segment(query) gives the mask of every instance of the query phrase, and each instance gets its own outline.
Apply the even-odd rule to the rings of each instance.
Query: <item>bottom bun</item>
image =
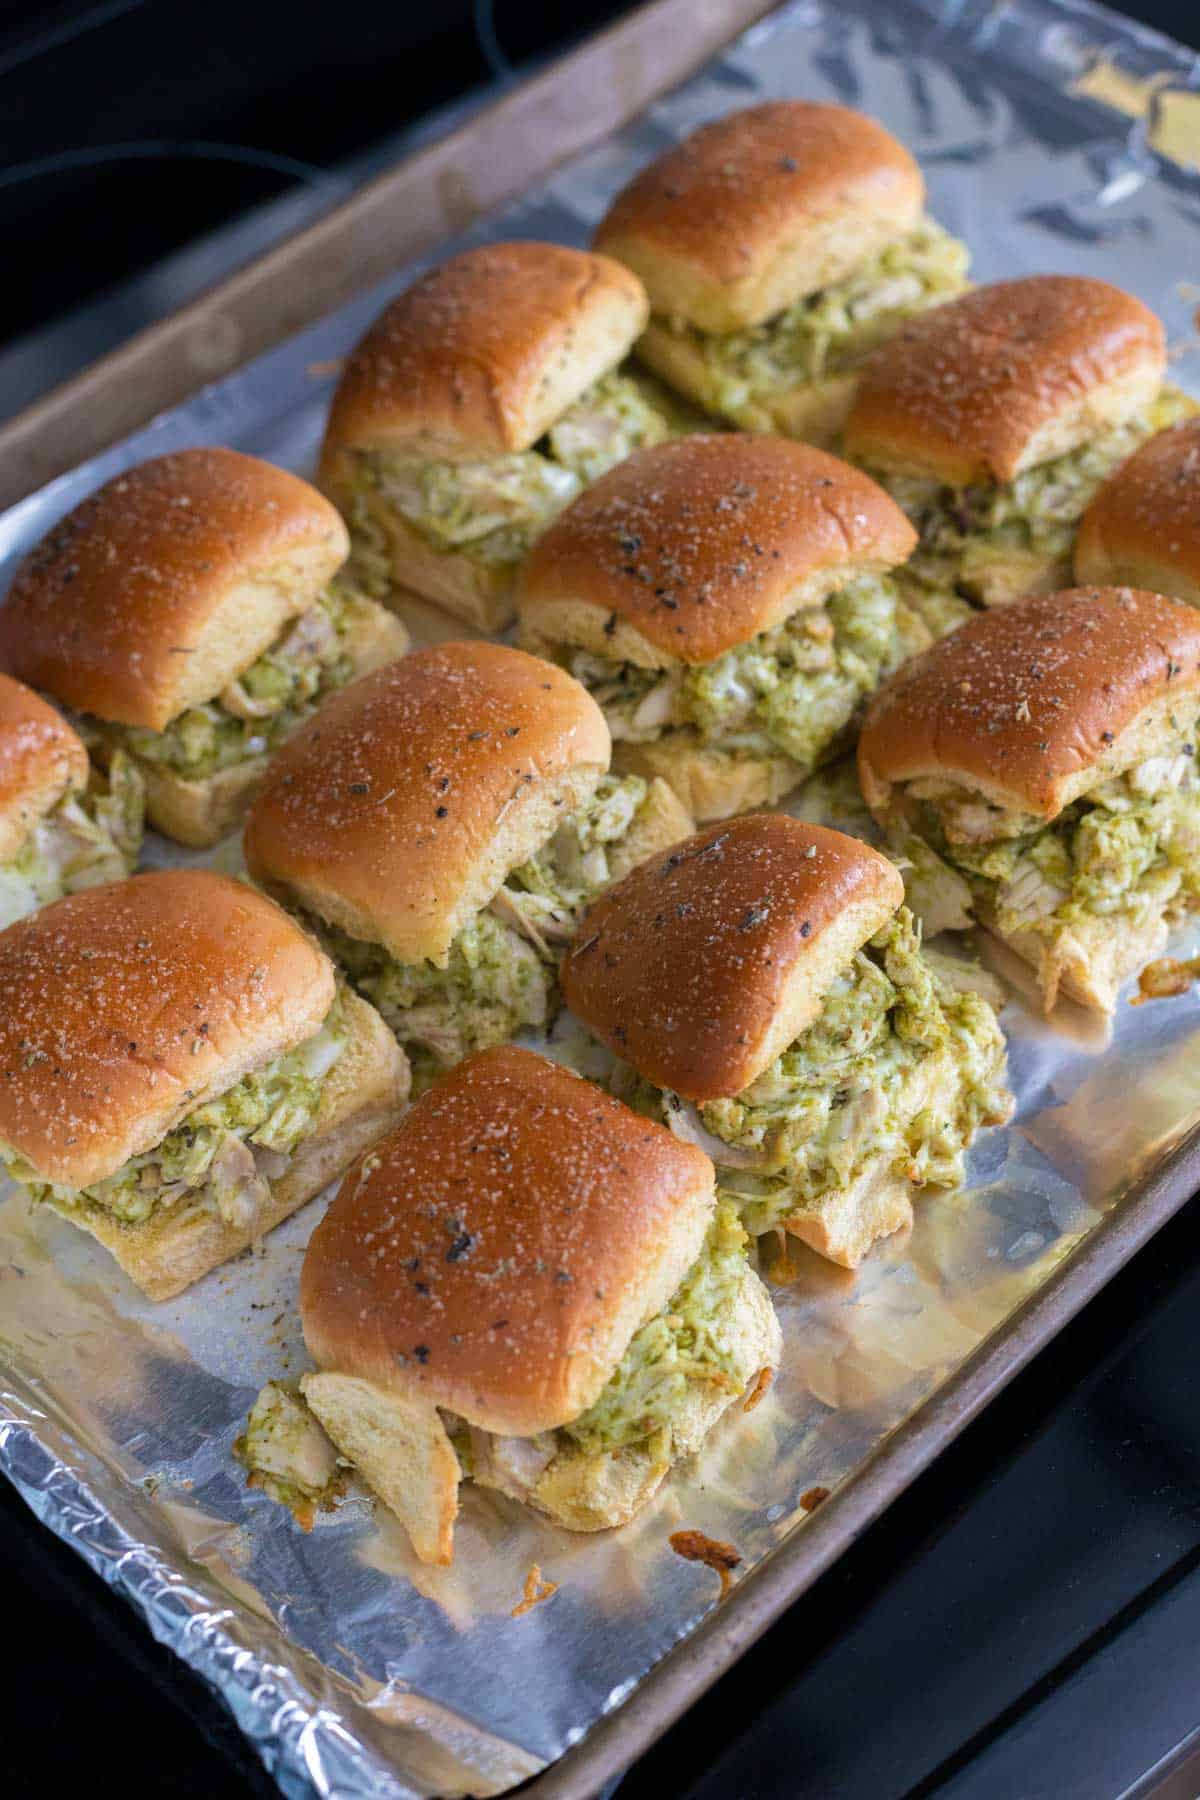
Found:
[[[1034,930],[1006,935],[998,930],[990,907],[976,899],[975,912],[985,928],[1033,970],[1044,1013],[1051,1013],[1061,993],[1088,1008],[1106,1014],[1113,1012],[1123,982],[1163,952],[1169,933],[1169,924],[1163,912],[1153,914],[1135,928],[1116,915],[1082,920],[1052,946]]]
[[[787,757],[759,758],[737,755],[703,746],[685,729],[679,729],[651,743],[637,745],[619,742],[614,746],[613,767],[617,773],[633,773],[665,782],[697,825],[772,806],[808,777],[808,773]]]
[[[170,1299],[265,1235],[331,1182],[401,1117],[407,1099],[410,1080],[407,1062],[388,1027],[367,1002],[347,990],[342,1001],[350,1038],[325,1082],[312,1134],[299,1145],[284,1176],[270,1184],[270,1201],[252,1227],[234,1226],[215,1213],[162,1210],[140,1225],[119,1221],[98,1206],[59,1209],[63,1216],[95,1237],[150,1300]]]
[[[638,358],[671,386],[715,416],[729,419],[743,429],[791,436],[815,445],[833,447],[849,414],[858,385],[857,373],[838,374],[782,390],[733,408],[724,407],[719,400],[720,381],[691,339],[652,320],[637,347]]]
[[[696,828],[696,820],[667,781],[657,777],[650,780],[646,796],[624,836],[609,848],[609,883],[621,880],[636,866],[693,834]]]
[[[400,514],[375,499],[371,509],[371,517],[387,537],[391,550],[393,582],[439,604],[459,619],[485,634],[500,632],[515,619],[514,594],[516,564],[487,564],[459,552],[439,550],[422,537]]]
[[[149,824],[178,843],[194,848],[211,848],[241,823],[271,760],[268,753],[243,761],[205,779],[187,779],[162,765],[137,761],[146,784],[146,816]],[[352,665],[351,682],[400,658],[409,646],[409,637],[401,621],[376,602],[363,601],[360,614],[344,637],[344,650]]]

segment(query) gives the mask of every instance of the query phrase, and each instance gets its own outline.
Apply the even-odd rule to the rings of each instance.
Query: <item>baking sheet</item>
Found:
[[[945,1394],[966,1363],[1111,1215],[1124,1193],[1200,1120],[1200,996],[1121,1010],[1110,1043],[1075,1015],[1053,1034],[1012,1006],[1004,1015],[1020,1112],[1012,1127],[986,1135],[972,1160],[970,1193],[924,1200],[912,1237],[884,1245],[855,1278],[796,1249],[777,1292],[787,1348],[779,1380],[755,1414],[728,1419],[697,1466],[679,1474],[626,1532],[592,1539],[555,1532],[496,1496],[467,1487],[453,1570],[421,1570],[396,1525],[355,1498],[305,1537],[273,1503],[245,1489],[229,1448],[262,1379],[304,1366],[294,1318],[299,1262],[320,1203],[178,1301],[152,1309],[77,1232],[7,1194],[0,1205],[0,1463],[43,1517],[142,1608],[155,1631],[217,1685],[287,1794],[390,1795],[499,1792],[559,1757],[618,1705],[715,1604],[716,1578],[668,1551],[667,1533],[688,1526],[737,1544],[744,1576],[801,1531],[827,1527],[842,1483],[931,1396]],[[761,96],[836,97],[877,114],[922,157],[937,216],[971,243],[979,279],[1046,268],[1104,275],[1134,289],[1163,315],[1178,353],[1175,377],[1200,392],[1189,286],[1200,223],[1200,84],[1194,59],[1113,16],[1079,5],[802,0],[755,28],[699,77],[470,238],[529,234],[583,243],[614,190],[638,164],[702,120]],[[410,270],[15,507],[0,520],[0,571],[87,490],[128,463],[184,443],[230,443],[305,471],[311,467],[335,361]],[[512,1619],[532,1562],[560,1588],[534,1612]],[[800,1497],[817,1486],[836,1491],[810,1528]]]

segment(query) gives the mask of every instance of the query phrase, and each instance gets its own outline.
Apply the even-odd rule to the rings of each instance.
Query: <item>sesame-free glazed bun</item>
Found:
[[[318,1365],[456,1413],[486,1430],[526,1437],[564,1424],[592,1405],[639,1326],[663,1307],[701,1248],[714,1203],[714,1171],[708,1157],[582,1079],[528,1051],[506,1046],[471,1056],[425,1094],[396,1129],[346,1179],[308,1246],[301,1277],[301,1311],[306,1343]]]
[[[358,938],[381,943],[403,963],[444,959],[454,936],[490,900],[509,872],[547,842],[562,817],[589,798],[609,763],[610,737],[602,712],[580,684],[560,669],[515,649],[481,642],[450,642],[415,652],[335,696],[277,755],[247,822],[246,861],[254,878]]]
[[[1074,550],[1074,574],[1080,582],[1127,583],[1171,595],[1200,607],[1200,418],[1193,418],[1155,435],[1118,469],[1096,496],[1081,522]]]
[[[1171,717],[1181,706],[1193,718],[1200,684],[1200,613],[1162,595],[1128,588],[1079,588],[1027,598],[1008,608],[979,615],[905,665],[873,696],[860,739],[857,759],[864,798],[879,819],[890,813],[894,788],[931,777],[977,792],[1000,808],[1049,820],[1088,789],[1153,754],[1179,732]]]
[[[654,313],[676,316],[709,333],[727,333],[763,322],[800,298],[844,277],[918,222],[924,198],[924,180],[910,153],[877,122],[844,107],[803,101],[776,101],[737,111],[703,127],[640,172],[616,200],[597,231],[595,245],[635,270],[646,286]]]
[[[522,631],[532,648],[574,644],[612,661],[652,667],[706,664],[861,575],[886,570],[905,560],[917,542],[913,527],[881,487],[850,465],[822,451],[780,438],[740,433],[696,435],[636,451],[572,503],[537,542],[519,577],[517,599]]]
[[[59,522],[23,560],[0,612],[0,661],[10,672],[79,711],[122,724],[161,730],[185,710],[209,700],[268,648],[290,618],[306,610],[349,554],[348,534],[336,510],[310,485],[282,469],[229,449],[209,448],[173,452],[114,477]]]
[[[923,473],[958,487],[977,481],[1007,482],[1026,469],[1069,452],[1150,401],[1165,372],[1165,335],[1160,321],[1136,298],[1105,282],[1090,278],[1046,275],[988,284],[913,318],[867,361],[844,432],[846,454],[875,466]]]
[[[202,869],[149,873],[62,899],[0,934],[0,1138],[19,1152],[46,1182],[73,1188],[90,1186],[157,1144],[188,1112],[316,1032],[334,1000],[334,973],[328,958],[273,903],[235,880]]]
[[[563,967],[563,988],[569,1006],[597,1037],[654,1084],[699,1102],[737,1095],[753,1082],[819,1013],[833,978],[903,902],[903,882],[891,862],[857,839],[780,814],[762,813],[709,828],[634,870],[589,907]]]
[[[434,459],[491,458],[528,449],[588,387],[622,360],[646,321],[649,306],[637,277],[606,257],[549,243],[517,242],[483,246],[460,254],[425,274],[389,305],[351,354],[334,398],[321,458],[321,481],[335,490],[343,478],[345,453],[405,448]]]
[[[82,741],[57,711],[24,684],[0,674],[0,865],[16,856],[35,826],[67,792],[81,791],[87,784],[89,769],[88,755]]]

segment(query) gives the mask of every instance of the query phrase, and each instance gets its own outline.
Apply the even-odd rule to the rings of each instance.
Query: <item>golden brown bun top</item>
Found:
[[[981,480],[1008,482],[1022,469],[1069,450],[1153,397],[1165,371],[1165,341],[1162,323],[1136,298],[1105,282],[1090,278],[1046,275],[987,284],[913,318],[868,360],[844,433],[846,453],[873,463],[927,472],[955,486]]]
[[[523,625],[534,635],[561,640],[584,613],[583,624],[616,661],[632,646],[633,659],[706,664],[861,573],[889,568],[905,560],[917,541],[912,525],[882,488],[848,463],[810,446],[775,437],[733,432],[684,438],[636,451],[573,502],[538,541],[519,578],[517,599]]]
[[[1125,582],[1155,589],[1200,605],[1200,418],[1193,418],[1153,436],[1104,484],[1081,521],[1074,554],[1076,578],[1086,582]]]
[[[87,785],[89,769],[87,752],[78,735],[53,707],[22,683],[0,673],[0,864],[14,858],[36,823],[68,791],[79,791]]]
[[[334,507],[306,482],[258,459],[225,449],[207,448],[169,453],[112,478],[52,528],[20,565],[0,615],[0,661],[9,671],[74,708],[112,721],[161,730],[182,711],[211,698],[266,648],[289,618],[309,607],[348,554],[347,531]]]
[[[350,356],[334,398],[322,455],[322,481],[337,483],[341,451],[412,447],[433,458],[491,457],[527,450],[588,387],[622,360],[645,324],[649,305],[637,277],[606,257],[550,243],[515,242],[487,245],[456,256],[422,276],[384,311]]]
[[[310,1242],[301,1276],[301,1309],[306,1341],[318,1365],[418,1396],[503,1434],[532,1435],[572,1420],[595,1400],[638,1326],[663,1307],[700,1249],[713,1205],[713,1168],[707,1157],[581,1078],[524,1049],[502,1047],[473,1055],[426,1092],[398,1127],[349,1173]]]
[[[1028,597],[1004,609],[982,613],[907,663],[877,692],[869,706],[859,745],[859,774],[869,803],[883,810],[892,785],[939,777],[983,793],[1005,808],[1050,819],[1119,753],[1120,738],[1147,710],[1173,695],[1185,700],[1200,688],[1200,612],[1158,594],[1126,588],[1079,588]]]
[[[654,1084],[701,1102],[741,1093],[817,1013],[832,978],[864,942],[888,920],[903,900],[903,882],[891,862],[857,839],[783,815],[762,813],[711,826],[664,855],[645,862],[592,903],[562,969],[567,1004],[606,1045]]]
[[[515,649],[473,640],[420,649],[342,691],[287,743],[273,761],[247,822],[244,847],[251,875],[362,939],[383,943],[402,963],[443,956],[455,934],[491,899],[509,871],[546,842],[574,799],[586,798],[608,765],[611,741],[602,713],[585,689],[564,671]]]
[[[920,215],[925,190],[920,170],[909,152],[876,121],[842,106],[786,99],[739,110],[700,128],[641,171],[616,199],[596,233],[596,245],[629,265],[643,278],[655,312],[680,316],[704,331],[721,333],[760,323],[802,296],[845,276],[883,243],[908,231]],[[836,246],[819,234],[825,221],[841,222]]]
[[[0,1139],[17,1149],[46,1180],[73,1188],[88,1186],[159,1143],[187,1112],[316,1032],[333,1002],[335,987],[331,962],[274,904],[242,883],[206,870],[174,870],[146,874],[67,897],[0,932]]]

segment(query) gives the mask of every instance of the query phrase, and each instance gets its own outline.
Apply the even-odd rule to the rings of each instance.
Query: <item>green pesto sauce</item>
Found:
[[[977,845],[948,843],[933,806],[923,808],[922,830],[936,854],[965,877],[971,890],[992,905],[1002,935],[1030,929],[1051,942],[1085,919],[1109,917],[1137,920],[1163,908],[1186,908],[1200,901],[1200,790],[1193,724],[1172,749],[1095,788],[1051,823],[1000,841]]]
[[[221,696],[183,713],[161,732],[135,727],[105,727],[105,734],[118,739],[141,762],[166,767],[187,780],[201,780],[255,757],[270,754],[313,712],[327,695],[346,684],[355,668],[343,641],[361,616],[365,601],[335,582],[320,596],[316,608],[328,626],[307,617],[289,622],[277,641],[240,675],[236,685],[254,707],[257,716],[243,718],[229,708]]]
[[[80,1191],[44,1183],[18,1152],[0,1144],[0,1155],[12,1176],[28,1188],[34,1202],[47,1202],[68,1210],[92,1206],[127,1224],[144,1224],[158,1209],[203,1196],[222,1216],[234,1216],[238,1175],[222,1180],[217,1158],[237,1141],[288,1157],[313,1127],[326,1076],[344,1048],[347,1032],[339,995],[318,1033],[295,1049],[241,1078],[233,1087],[189,1113],[153,1150],[132,1157],[117,1172]]]
[[[722,1189],[739,1203],[747,1228],[756,1236],[823,1194],[850,1186],[870,1159],[884,1151],[914,1183],[950,1186],[961,1180],[963,1155],[980,1124],[1005,1112],[1003,1038],[991,1007],[975,993],[952,994],[941,987],[921,956],[919,930],[904,907],[832,984],[821,1014],[748,1089],[735,1098],[709,1103],[700,1109],[704,1127],[730,1145],[763,1153],[764,1173],[726,1172]],[[952,1050],[957,1083],[945,1113],[908,1115],[900,1102],[904,1084],[923,1059],[946,1048]]]
[[[586,652],[563,652],[564,665],[592,692],[605,711],[615,740],[646,743],[681,728],[706,747],[744,757],[786,756],[806,773],[834,754],[865,699],[908,655],[928,642],[928,635],[900,598],[895,582],[884,576],[862,576],[829,598],[823,607],[802,609],[780,626],[760,634],[704,666],[666,675],[629,664],[613,664]],[[645,723],[647,698],[660,687],[669,697],[665,721]]]
[[[116,752],[104,777],[95,777],[87,792],[64,795],[33,829],[17,856],[0,868],[0,929],[33,911],[68,894],[125,877],[135,868],[143,833],[144,788],[140,774],[126,753]]]
[[[1010,482],[955,489],[921,477],[872,470],[913,521],[921,540],[905,569],[906,576],[934,590],[977,592],[992,566],[1025,551],[1041,558],[1068,559],[1081,516],[1106,480],[1151,435],[1195,413],[1195,402],[1169,386],[1147,407],[1072,452],[1025,471]]]
[[[598,1400],[586,1412],[561,1429],[563,1434],[588,1453],[617,1450],[669,1430],[690,1388],[696,1384],[723,1389],[732,1394],[740,1392],[754,1371],[745,1368],[739,1348],[728,1331],[738,1292],[746,1273],[748,1239],[733,1205],[720,1203],[701,1253],[663,1311],[638,1330]]]
[[[850,369],[908,318],[960,292],[966,284],[968,249],[931,220],[925,220],[841,281],[803,299],[764,324],[727,335],[709,335],[681,322],[675,327],[704,358],[711,380],[710,404],[732,420],[757,402]]]
[[[402,1043],[427,1053],[438,1067],[449,1067],[474,1051],[511,1040],[522,1029],[546,1026],[555,1007],[557,958],[574,932],[583,909],[610,881],[609,849],[623,841],[645,802],[648,786],[641,778],[605,775],[591,798],[566,820],[534,858],[510,872],[500,893],[511,912],[504,918],[491,909],[482,911],[453,939],[445,965],[401,963],[383,947],[322,924],[314,927],[358,990],[375,1005]]]
[[[646,398],[635,377],[612,372],[599,380],[565,412],[535,449],[477,461],[443,462],[415,459],[401,451],[374,452],[361,456],[351,510],[355,533],[362,533],[370,512],[365,496],[374,491],[437,549],[463,554],[490,565],[510,565],[519,562],[557,514],[589,484],[639,447],[660,442],[673,434],[665,416]],[[367,534],[367,552],[377,563],[383,549],[379,530]]]

